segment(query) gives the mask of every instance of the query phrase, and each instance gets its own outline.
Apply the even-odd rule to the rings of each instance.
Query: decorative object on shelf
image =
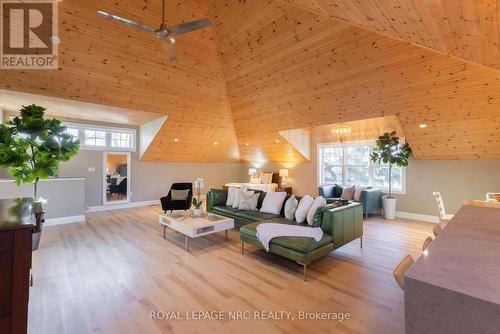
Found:
[[[384,216],[387,219],[395,219],[396,203],[396,198],[392,196],[392,169],[394,165],[401,168],[408,166],[408,160],[412,151],[408,143],[402,144],[397,136],[395,131],[389,133],[385,133],[377,139],[375,147],[371,156],[371,160],[375,163],[379,164],[383,163],[388,165],[388,176],[389,190],[388,195],[383,197],[382,200]]]
[[[332,129],[332,134],[337,135],[335,136],[339,139],[340,143],[343,143],[346,138],[351,135],[352,131],[352,129],[348,127],[337,127],[339,128]]]
[[[287,177],[289,176],[289,172],[288,169],[280,169],[279,171],[279,175],[281,179],[281,182],[280,187],[285,188],[287,184]]]
[[[201,195],[200,192],[201,190],[204,186],[204,180],[201,178],[199,178],[195,180],[194,186],[197,192],[197,196],[193,198],[194,214],[194,216],[199,217],[203,216],[203,210],[202,206],[203,202],[201,199]]]
[[[69,160],[78,153],[80,146],[79,140],[66,133],[66,127],[61,125],[61,121],[54,119],[44,119],[45,108],[33,104],[28,106],[23,106],[20,110],[20,114],[4,124],[0,124],[0,167],[9,169],[9,173],[13,175],[17,185],[24,183],[32,183],[34,187],[34,197],[36,202],[38,197],[38,183],[40,179],[45,179],[57,175],[60,162]],[[37,249],[40,236],[43,219],[43,201],[38,201],[38,218],[40,223],[33,235],[33,250]]]
[[[248,175],[251,176],[257,173],[257,169],[255,168],[249,168],[248,171]]]

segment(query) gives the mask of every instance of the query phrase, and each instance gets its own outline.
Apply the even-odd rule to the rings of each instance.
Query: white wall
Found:
[[[136,202],[154,200],[159,200],[160,196],[165,196],[168,192],[172,183],[177,182],[193,182],[198,178],[204,178],[206,191],[210,187],[220,188],[225,182],[242,182],[241,174],[242,164],[238,163],[176,163],[142,162],[137,159],[137,153],[132,153],[131,158],[131,201]],[[102,205],[103,169],[103,151],[81,151],[69,162],[60,163],[59,177],[85,177],[85,205],[90,206],[97,206]],[[88,168],[94,168],[96,172],[89,172]]]
[[[46,219],[74,216],[81,216],[85,214],[84,205],[84,179],[76,178],[57,178],[59,179],[41,180],[38,185],[38,195],[48,201],[44,206],[46,213]],[[0,180],[0,199],[10,199],[20,197],[33,197],[34,184],[24,184],[17,186],[14,180]]]

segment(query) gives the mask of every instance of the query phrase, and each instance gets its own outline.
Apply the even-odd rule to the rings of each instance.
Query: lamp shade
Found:
[[[288,169],[280,169],[279,172],[279,176],[282,177],[287,177],[289,176]]]
[[[257,171],[257,169],[255,168],[249,168],[248,171],[248,175],[250,175],[250,176],[256,173]]]

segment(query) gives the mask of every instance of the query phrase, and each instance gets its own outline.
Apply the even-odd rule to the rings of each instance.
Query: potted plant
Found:
[[[192,200],[194,208],[194,216],[199,217],[200,217],[203,215],[203,211],[202,207],[203,201],[198,199],[195,197],[193,197],[193,200]]]
[[[60,161],[66,161],[78,153],[80,145],[78,139],[66,133],[66,127],[61,125],[61,121],[54,119],[44,119],[45,108],[33,104],[28,106],[23,106],[20,111],[20,115],[0,125],[0,167],[9,169],[9,173],[13,175],[17,185],[24,183],[33,183],[33,192],[34,202],[33,209],[37,222],[33,237],[33,249],[38,249],[44,215],[43,205],[45,201],[38,197],[38,184],[40,179],[45,179],[57,175]]]
[[[392,170],[393,166],[402,167],[408,166],[408,160],[412,151],[408,143],[402,144],[397,136],[395,131],[390,133],[386,132],[377,139],[375,147],[371,156],[372,161],[379,164],[383,163],[388,165],[388,175],[389,189],[387,196],[382,197],[383,205],[384,218],[389,219],[394,219],[396,208],[396,199],[392,194]]]

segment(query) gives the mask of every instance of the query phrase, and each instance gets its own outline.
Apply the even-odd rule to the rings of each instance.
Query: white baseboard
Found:
[[[401,218],[414,220],[426,222],[435,223],[439,223],[439,218],[436,216],[420,214],[408,212],[396,211],[395,214],[396,217]]]
[[[74,223],[78,223],[85,222],[85,215],[78,215],[76,216],[72,216],[53,218],[45,219],[43,226],[53,226],[67,224]]]
[[[155,205],[160,204],[160,200],[152,200],[148,201],[142,201],[126,203],[122,203],[113,205],[108,205],[94,206],[88,207],[87,212],[94,212],[112,210],[130,208],[145,206]]]

